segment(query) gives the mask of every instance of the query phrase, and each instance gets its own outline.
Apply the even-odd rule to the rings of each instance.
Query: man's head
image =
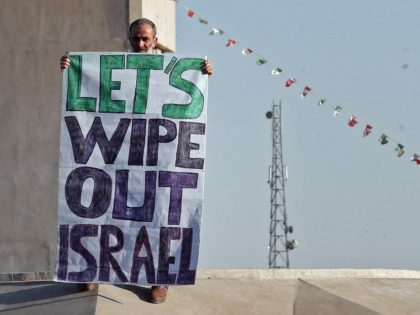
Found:
[[[131,23],[128,32],[128,37],[132,48],[134,52],[147,53],[151,53],[157,42],[157,29],[155,25],[151,20],[145,18],[141,18]]]

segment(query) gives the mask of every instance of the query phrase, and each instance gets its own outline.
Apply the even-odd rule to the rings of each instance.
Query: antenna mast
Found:
[[[281,101],[278,105],[273,101],[272,111],[266,112],[266,118],[272,119],[272,163],[269,169],[269,176],[268,183],[271,189],[270,231],[269,250],[269,268],[289,268],[289,250],[293,250],[297,245],[297,241],[294,240],[288,241],[288,234],[293,232],[293,227],[288,225],[286,209],[285,186],[285,182],[287,179],[287,170],[283,164],[282,145],[281,118]],[[280,256],[281,260],[277,258]]]

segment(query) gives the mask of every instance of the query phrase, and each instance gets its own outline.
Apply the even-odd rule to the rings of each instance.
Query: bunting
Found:
[[[209,35],[213,35],[217,34],[222,35],[224,34],[224,31],[220,29],[214,28],[213,28],[211,32],[210,31]]]
[[[279,75],[282,71],[282,69],[281,69],[277,67],[278,68],[273,69],[271,72],[272,75]]]
[[[241,50],[242,55],[254,54],[258,56],[256,63],[258,66],[267,64],[267,65],[271,66],[271,76],[285,75],[282,69],[276,66],[270,65],[267,59],[257,52],[248,47]],[[324,107],[326,103],[326,97],[318,97],[309,86],[304,86],[301,96],[303,98],[310,94],[318,98],[318,107]],[[405,154],[405,147],[402,143],[393,142],[397,144],[396,145],[394,150],[399,158]],[[169,0],[173,1],[184,8],[187,12],[188,17],[194,18],[195,12],[191,9],[187,7],[179,0]],[[212,26],[209,35],[223,35],[227,37],[222,29]],[[366,137],[372,133],[373,125],[367,123],[363,131],[363,137]],[[336,117],[340,115],[343,109],[341,106],[335,106],[329,105],[333,110],[333,116]],[[383,134],[379,137],[379,142],[383,145],[388,144],[391,139],[387,135]],[[289,76],[289,77],[284,84],[287,88],[296,83],[297,81],[295,77]],[[348,122],[349,127],[353,127],[360,121],[355,116],[351,116]],[[229,37],[225,47],[230,47],[238,43],[237,41]],[[411,157],[411,161],[416,162],[416,164],[420,164],[420,159],[419,155],[415,154]],[[198,19],[199,23],[206,25],[210,24],[207,20],[201,17]]]
[[[248,48],[246,48],[242,50],[242,54],[244,55],[248,55],[252,53],[252,50]]]
[[[418,166],[420,163],[420,156],[417,154],[415,152],[411,158],[411,161],[415,162]]]
[[[348,122],[348,124],[350,127],[354,127],[358,122],[356,117],[355,116],[351,116]]]
[[[367,136],[372,132],[373,126],[372,126],[368,124],[365,127],[363,134],[363,137],[366,137]]]
[[[262,65],[268,62],[267,61],[267,60],[263,58],[261,58],[256,61],[257,65]]]
[[[289,87],[296,82],[296,79],[292,78],[289,78],[285,83],[285,87]]]
[[[383,133],[379,139],[379,141],[381,144],[382,145],[388,144],[389,140],[388,142],[388,137],[384,134]]]
[[[302,92],[301,97],[303,98],[307,96],[308,94],[308,93],[313,89],[308,86],[305,86]]]
[[[395,148],[395,152],[396,152],[398,157],[400,157],[405,153],[404,148],[405,147],[401,144],[399,142]]]
[[[339,106],[336,106],[333,112],[333,116],[335,117],[339,116],[342,110],[343,109]]]
[[[228,42],[226,43],[226,47],[230,47],[236,44],[236,41],[233,39],[228,39]]]

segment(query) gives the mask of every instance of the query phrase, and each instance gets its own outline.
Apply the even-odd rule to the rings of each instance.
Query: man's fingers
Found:
[[[62,56],[60,62],[60,66],[62,71],[63,70],[69,67],[70,65],[70,58],[67,56]]]
[[[213,71],[211,62],[207,60],[205,60],[204,63],[204,72],[209,75],[211,75]]]

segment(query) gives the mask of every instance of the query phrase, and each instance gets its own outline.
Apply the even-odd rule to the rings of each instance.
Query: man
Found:
[[[143,53],[152,53],[157,44],[158,39],[157,34],[157,29],[155,25],[151,20],[145,18],[141,18],[136,20],[130,24],[128,32],[128,37],[130,44],[132,52]],[[70,59],[66,56],[62,56],[60,63],[61,69],[62,70],[69,67],[70,63]],[[206,60],[203,66],[203,71],[205,74],[212,75],[212,66],[210,62]]]
[[[157,29],[155,24],[151,20],[144,18],[140,18],[131,23],[128,30],[128,37],[132,52],[141,53],[153,53],[153,49],[156,47],[158,39],[157,36]],[[155,304],[163,303],[166,299],[168,287],[162,286],[152,286],[151,291],[151,302]],[[62,56],[60,63],[61,69],[62,71],[70,66],[70,60],[68,56]],[[205,60],[203,66],[203,73],[210,75],[212,74],[212,66],[209,61]],[[93,290],[97,288],[97,284],[89,283],[79,285],[82,290]]]

